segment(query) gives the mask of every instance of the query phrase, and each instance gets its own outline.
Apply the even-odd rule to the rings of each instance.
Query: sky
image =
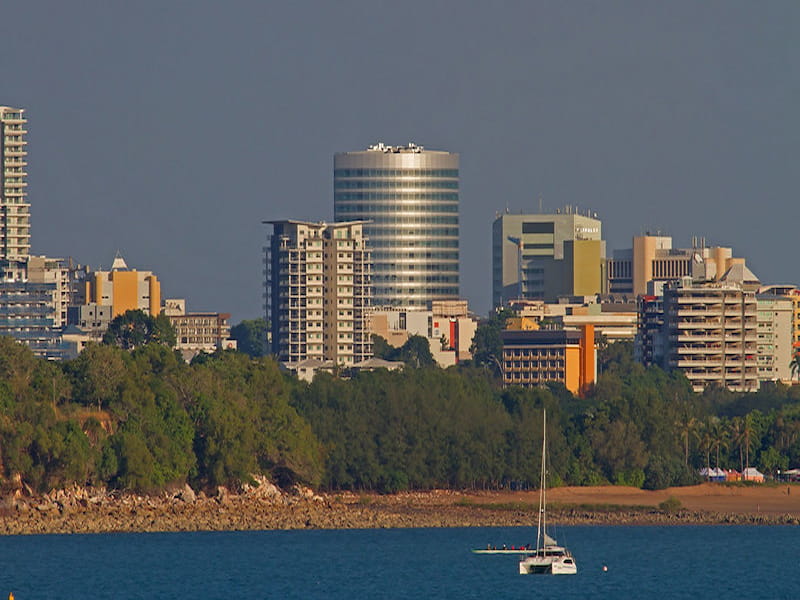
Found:
[[[233,323],[263,316],[263,252],[270,219],[333,220],[333,153],[365,149],[378,141],[399,146],[410,142],[460,155],[461,292],[477,314],[487,314],[491,300],[491,224],[497,212],[551,210],[569,205],[599,213],[608,251],[631,247],[631,237],[649,231],[672,235],[676,246],[687,246],[693,236],[704,236],[708,244],[731,246],[764,283],[799,283],[800,156],[800,1],[543,1],[466,3],[461,1],[211,2],[201,0],[49,2],[26,0],[1,13],[0,104],[27,109],[32,252],[108,269],[118,250],[131,268],[153,271],[162,283],[162,297],[186,298],[188,311],[231,312]]]

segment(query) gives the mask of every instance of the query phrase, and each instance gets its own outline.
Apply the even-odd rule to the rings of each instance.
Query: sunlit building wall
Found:
[[[369,240],[373,265],[373,302],[376,307],[382,306],[415,309],[430,309],[432,301],[459,299],[459,154],[428,150],[413,144],[406,146],[389,146],[379,143],[363,151],[337,153],[334,158],[334,217],[336,221],[365,220],[364,233]]]

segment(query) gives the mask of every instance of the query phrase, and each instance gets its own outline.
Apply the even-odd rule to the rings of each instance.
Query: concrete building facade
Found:
[[[613,256],[606,261],[606,280],[605,287],[609,293],[618,293],[640,295],[648,293],[648,283],[652,281],[665,282],[689,277],[695,280],[713,281],[720,279],[732,266],[745,263],[744,259],[733,257],[732,249],[725,247],[706,247],[703,239],[694,238],[692,248],[678,249],[673,248],[672,238],[668,236],[647,234],[633,238],[632,248],[614,251]]]
[[[165,299],[162,312],[169,320],[176,333],[176,349],[188,356],[203,352],[212,353],[219,349],[235,349],[236,345],[235,341],[230,339],[230,314],[226,313],[204,312],[187,312],[185,299]]]
[[[55,290],[55,283],[35,283],[16,280],[0,282],[0,335],[9,336],[26,345],[39,357],[50,359],[60,359],[63,353],[60,337],[53,329],[54,311],[52,301]]]
[[[386,340],[389,345],[399,347],[406,343],[411,335],[427,338],[432,356],[440,367],[445,368],[472,358],[470,349],[478,324],[477,319],[469,314],[467,300],[460,301],[432,301],[432,310],[415,310],[384,308],[372,310],[370,316],[370,332]]]
[[[792,376],[790,364],[794,356],[793,341],[794,334],[793,321],[793,302],[791,297],[766,294],[758,294],[756,298],[757,304],[757,353],[758,377],[760,381],[790,381]]]
[[[371,261],[362,221],[329,224],[287,220],[265,222],[273,227],[265,253],[265,312],[271,336],[271,349],[280,361],[294,364],[308,359],[331,360],[340,365],[350,366],[372,356],[372,345],[369,334],[368,315],[371,304]]]
[[[54,328],[64,328],[69,322],[69,308],[83,302],[83,291],[80,287],[85,286],[85,269],[73,263],[71,259],[54,258],[32,255],[28,257],[26,266],[27,280],[33,283],[51,283],[55,285],[53,294],[54,322]]]
[[[25,141],[27,120],[24,115],[24,110],[0,105],[0,171],[0,261],[26,261],[30,248],[30,205],[27,199],[27,141]],[[6,269],[12,266],[7,264]]]
[[[432,301],[459,299],[459,154],[427,150],[414,144],[403,146],[389,146],[379,143],[363,151],[337,153],[334,158],[334,220],[339,221],[364,220],[364,233],[369,240],[373,264],[373,304],[377,307],[393,307],[413,309],[430,309]]]
[[[714,283],[698,282],[685,278],[668,283],[665,287],[663,300],[664,320],[662,332],[665,349],[665,365],[667,369],[679,369],[686,375],[695,391],[699,392],[711,385],[718,385],[738,392],[755,391],[759,387],[758,364],[758,320],[756,294],[737,285],[725,282]]]
[[[493,306],[500,306],[513,299],[536,299],[554,303],[561,296],[581,296],[601,293],[603,289],[605,260],[605,243],[602,239],[601,222],[594,216],[579,214],[577,209],[567,207],[555,214],[501,214],[496,217],[492,230],[492,274]]]
[[[592,325],[597,335],[610,343],[623,340],[633,341],[637,333],[638,313],[635,299],[622,295],[609,295],[600,294],[592,296],[561,297],[558,303],[546,303],[540,300],[513,300],[506,305],[518,316],[507,320],[506,329],[539,329],[541,324],[567,330],[580,330],[583,325]]]

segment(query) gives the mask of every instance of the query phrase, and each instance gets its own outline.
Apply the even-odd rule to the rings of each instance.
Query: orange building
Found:
[[[121,256],[117,255],[114,260],[110,271],[96,271],[89,275],[85,282],[86,289],[85,294],[87,304],[103,305],[112,307],[112,319],[130,310],[140,310],[152,316],[157,316],[161,311],[160,283],[153,272],[130,270]]]
[[[596,347],[593,325],[584,325],[580,331],[564,330],[506,330],[502,332],[503,348],[502,372],[505,386],[514,385],[529,387],[550,383],[563,383],[567,389],[574,394],[582,396],[596,380],[597,366]]]

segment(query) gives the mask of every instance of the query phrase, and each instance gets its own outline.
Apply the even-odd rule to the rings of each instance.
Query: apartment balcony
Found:
[[[721,369],[723,365],[721,361],[717,360],[692,360],[681,357],[673,362],[674,366],[683,369],[697,369],[701,368],[706,369],[713,369],[717,368]]]

